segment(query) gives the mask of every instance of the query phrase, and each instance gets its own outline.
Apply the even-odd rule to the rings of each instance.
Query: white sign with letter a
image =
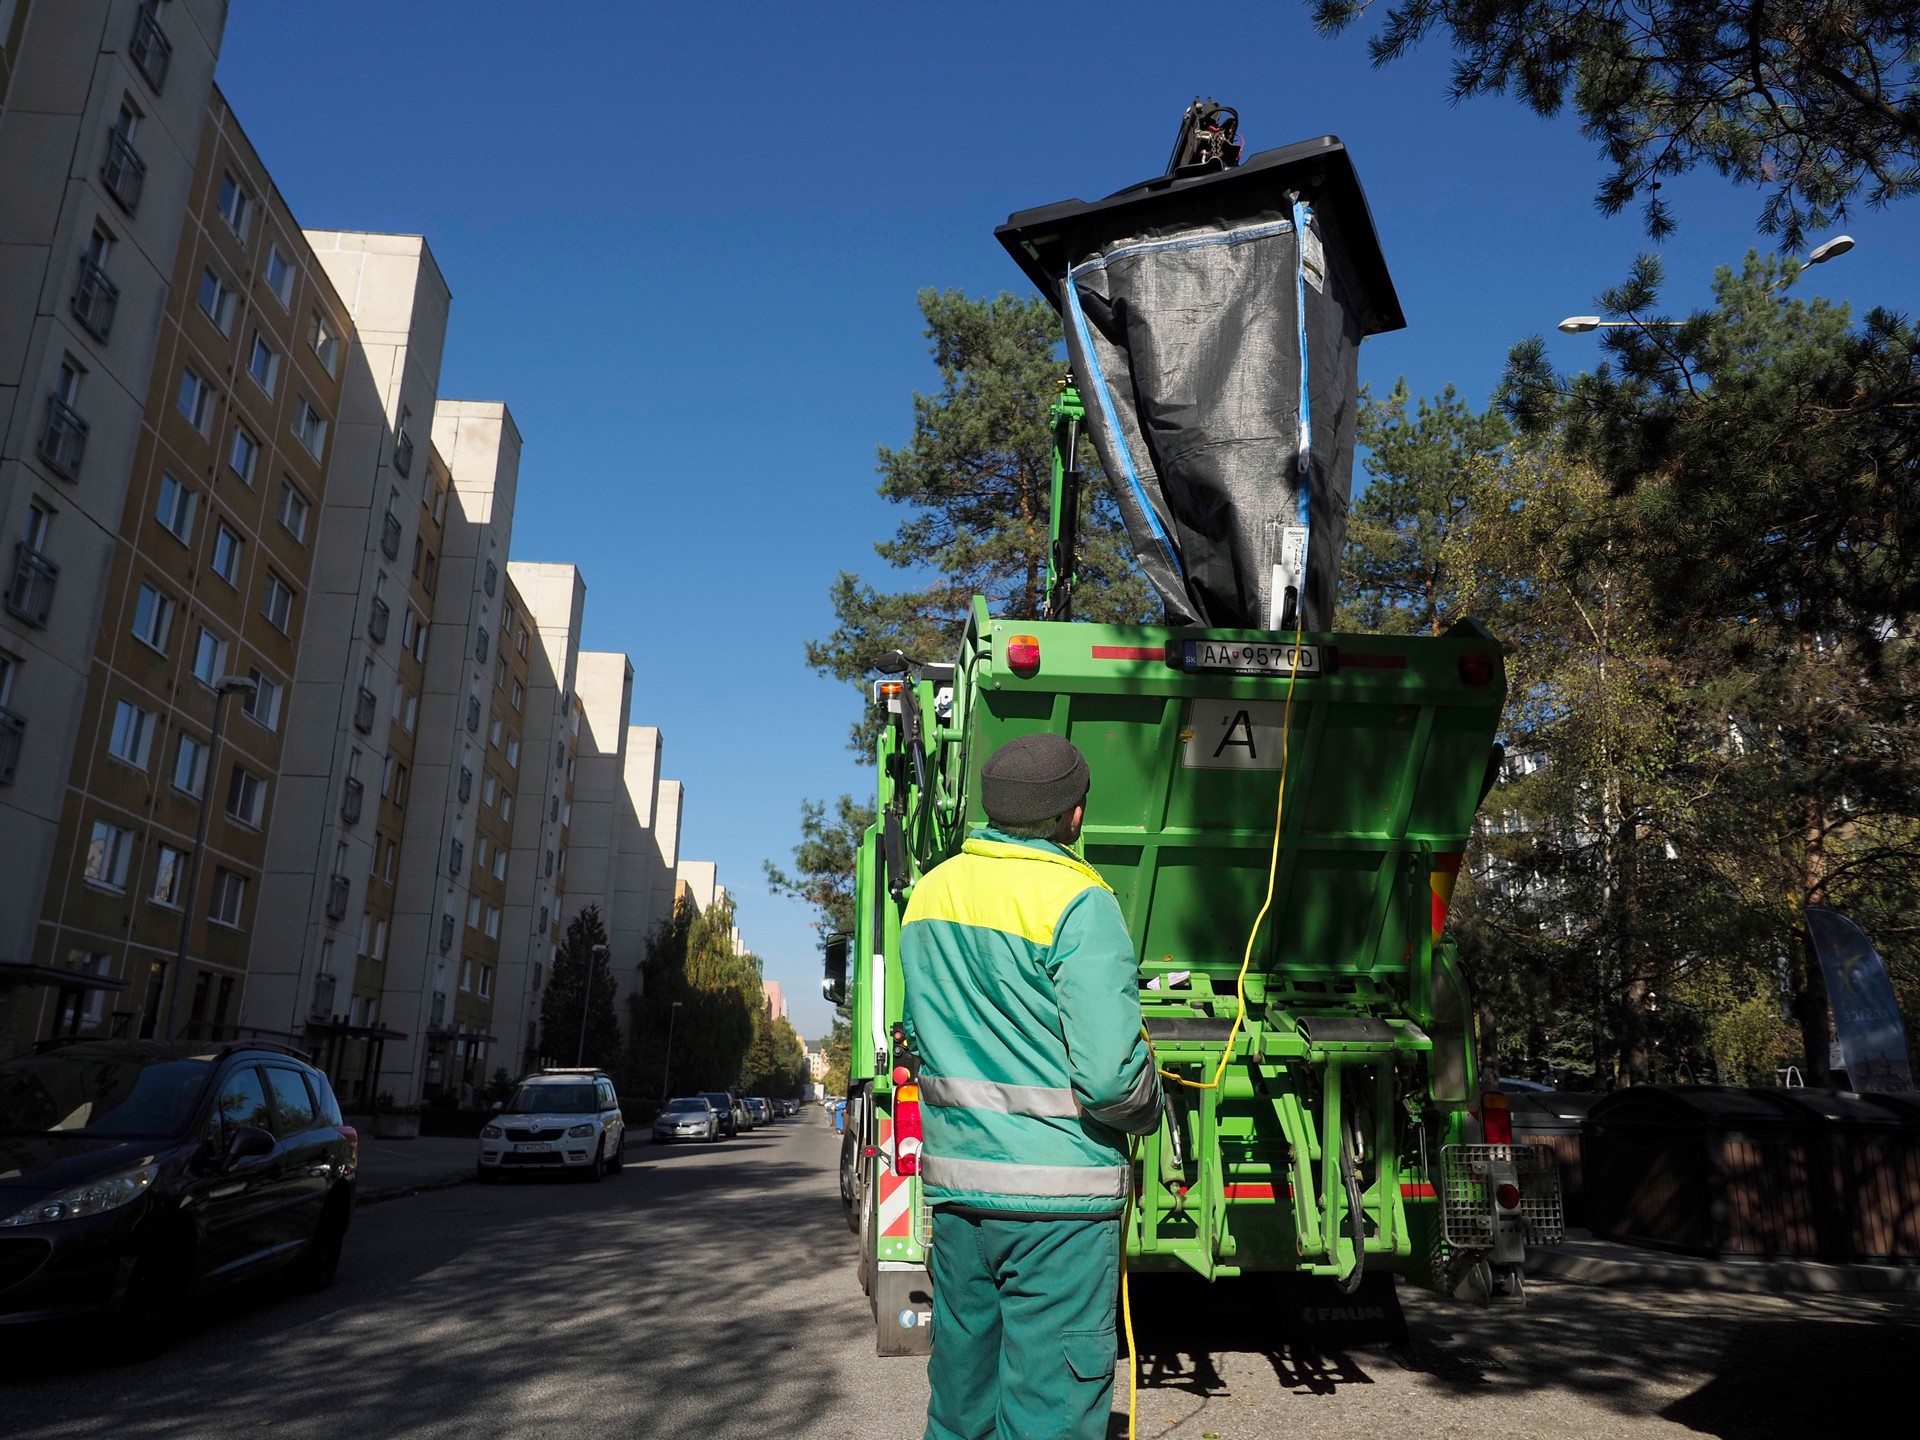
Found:
[[[1246,701],[1195,698],[1190,705],[1182,762],[1186,768],[1278,771],[1281,767],[1286,704],[1281,701]]]

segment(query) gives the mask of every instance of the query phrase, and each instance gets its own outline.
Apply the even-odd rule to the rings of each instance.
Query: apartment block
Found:
[[[353,1105],[377,1094],[389,1044],[405,1045],[417,1036],[409,1013],[390,1025],[387,1010],[402,845],[407,833],[428,652],[423,621],[433,605],[452,495],[451,471],[427,435],[436,398],[451,295],[428,247],[421,237],[310,230],[305,240],[340,296],[352,325],[345,344],[344,383],[329,486],[320,508],[310,616],[292,696],[298,723],[288,738],[263,887],[263,920],[241,1017],[247,1029],[312,1045]]]
[[[559,940],[565,899],[581,709],[574,696],[587,587],[572,565],[510,562],[507,570],[513,593],[532,625],[532,651],[525,709],[524,752],[530,758],[523,769],[522,802],[515,819],[512,863],[508,871],[503,938],[500,947],[493,1030],[501,1039],[496,1062],[529,1068],[538,1058],[539,999]]]
[[[0,833],[6,836],[6,864],[0,867],[0,1044],[32,1030],[47,1007],[46,945],[38,933],[49,886],[65,889],[63,823],[81,735],[94,729],[87,709],[123,528],[137,452],[148,438],[155,360],[164,330],[182,320],[171,297],[226,9],[223,0],[181,0],[165,5],[128,0],[12,0],[0,6],[0,548]],[[99,1009],[104,993],[89,984],[84,1009]]]
[[[250,953],[297,664],[309,620],[316,507],[323,505],[341,398],[346,311],[218,91],[212,92],[114,547],[111,554],[34,952],[35,964],[66,969],[74,978],[44,991],[41,1013],[21,1016],[32,1033],[231,1034]]]

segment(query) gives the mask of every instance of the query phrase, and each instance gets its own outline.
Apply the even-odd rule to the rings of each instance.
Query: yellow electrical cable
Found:
[[[1277,866],[1281,845],[1287,772],[1290,755],[1291,710],[1298,667],[1301,629],[1296,628],[1283,718],[1281,764],[1275,824],[1265,896],[1251,928],[1236,981],[1236,1015],[1214,1078],[1206,1083],[1195,1082],[1155,1065],[1159,1075],[1189,1089],[1218,1089],[1246,1012],[1244,984],[1259,931],[1270,909],[1277,882]],[[1121,1303],[1129,1372],[1127,1440],[1136,1440],[1138,1360],[1131,1318],[1130,1288],[1127,1258],[1133,1197],[1131,1185],[1123,1213],[1120,1262]],[[1130,1169],[1136,1157],[1132,1144],[1129,1150]]]
[[[1231,1057],[1233,1046],[1246,1014],[1245,983],[1258,933],[1271,907],[1277,880],[1277,865],[1281,847],[1287,772],[1290,754],[1291,707],[1298,670],[1301,631],[1296,627],[1283,719],[1281,763],[1275,823],[1265,896],[1251,928],[1236,981],[1236,1015],[1213,1079],[1205,1083],[1189,1080],[1163,1068],[1156,1067],[1161,1076],[1187,1088],[1206,1090],[1218,1088]]]

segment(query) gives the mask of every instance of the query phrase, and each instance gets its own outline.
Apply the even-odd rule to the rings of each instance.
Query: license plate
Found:
[[[1323,674],[1323,657],[1319,646],[1272,642],[1189,640],[1183,642],[1182,670],[1261,675],[1313,677]]]
[[[517,1153],[551,1153],[557,1148],[554,1144],[546,1142],[517,1143],[515,1149]]]

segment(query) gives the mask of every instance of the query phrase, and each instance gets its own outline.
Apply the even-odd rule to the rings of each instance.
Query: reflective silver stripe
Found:
[[[1161,1106],[1161,1093],[1158,1074],[1150,1063],[1143,1067],[1142,1075],[1128,1097],[1109,1106],[1089,1107],[1087,1113],[1097,1120],[1125,1131],[1133,1132],[1144,1122],[1151,1120],[1157,1123]]]
[[[931,1105],[1043,1118],[1074,1118],[1080,1113],[1071,1088],[1004,1084],[985,1080],[922,1076],[920,1083],[922,1102]]]
[[[1132,1168],[1126,1164],[1111,1166],[1049,1166],[967,1160],[922,1154],[921,1172],[927,1184],[942,1188],[983,1194],[1046,1197],[1090,1197],[1123,1199],[1129,1192]]]

